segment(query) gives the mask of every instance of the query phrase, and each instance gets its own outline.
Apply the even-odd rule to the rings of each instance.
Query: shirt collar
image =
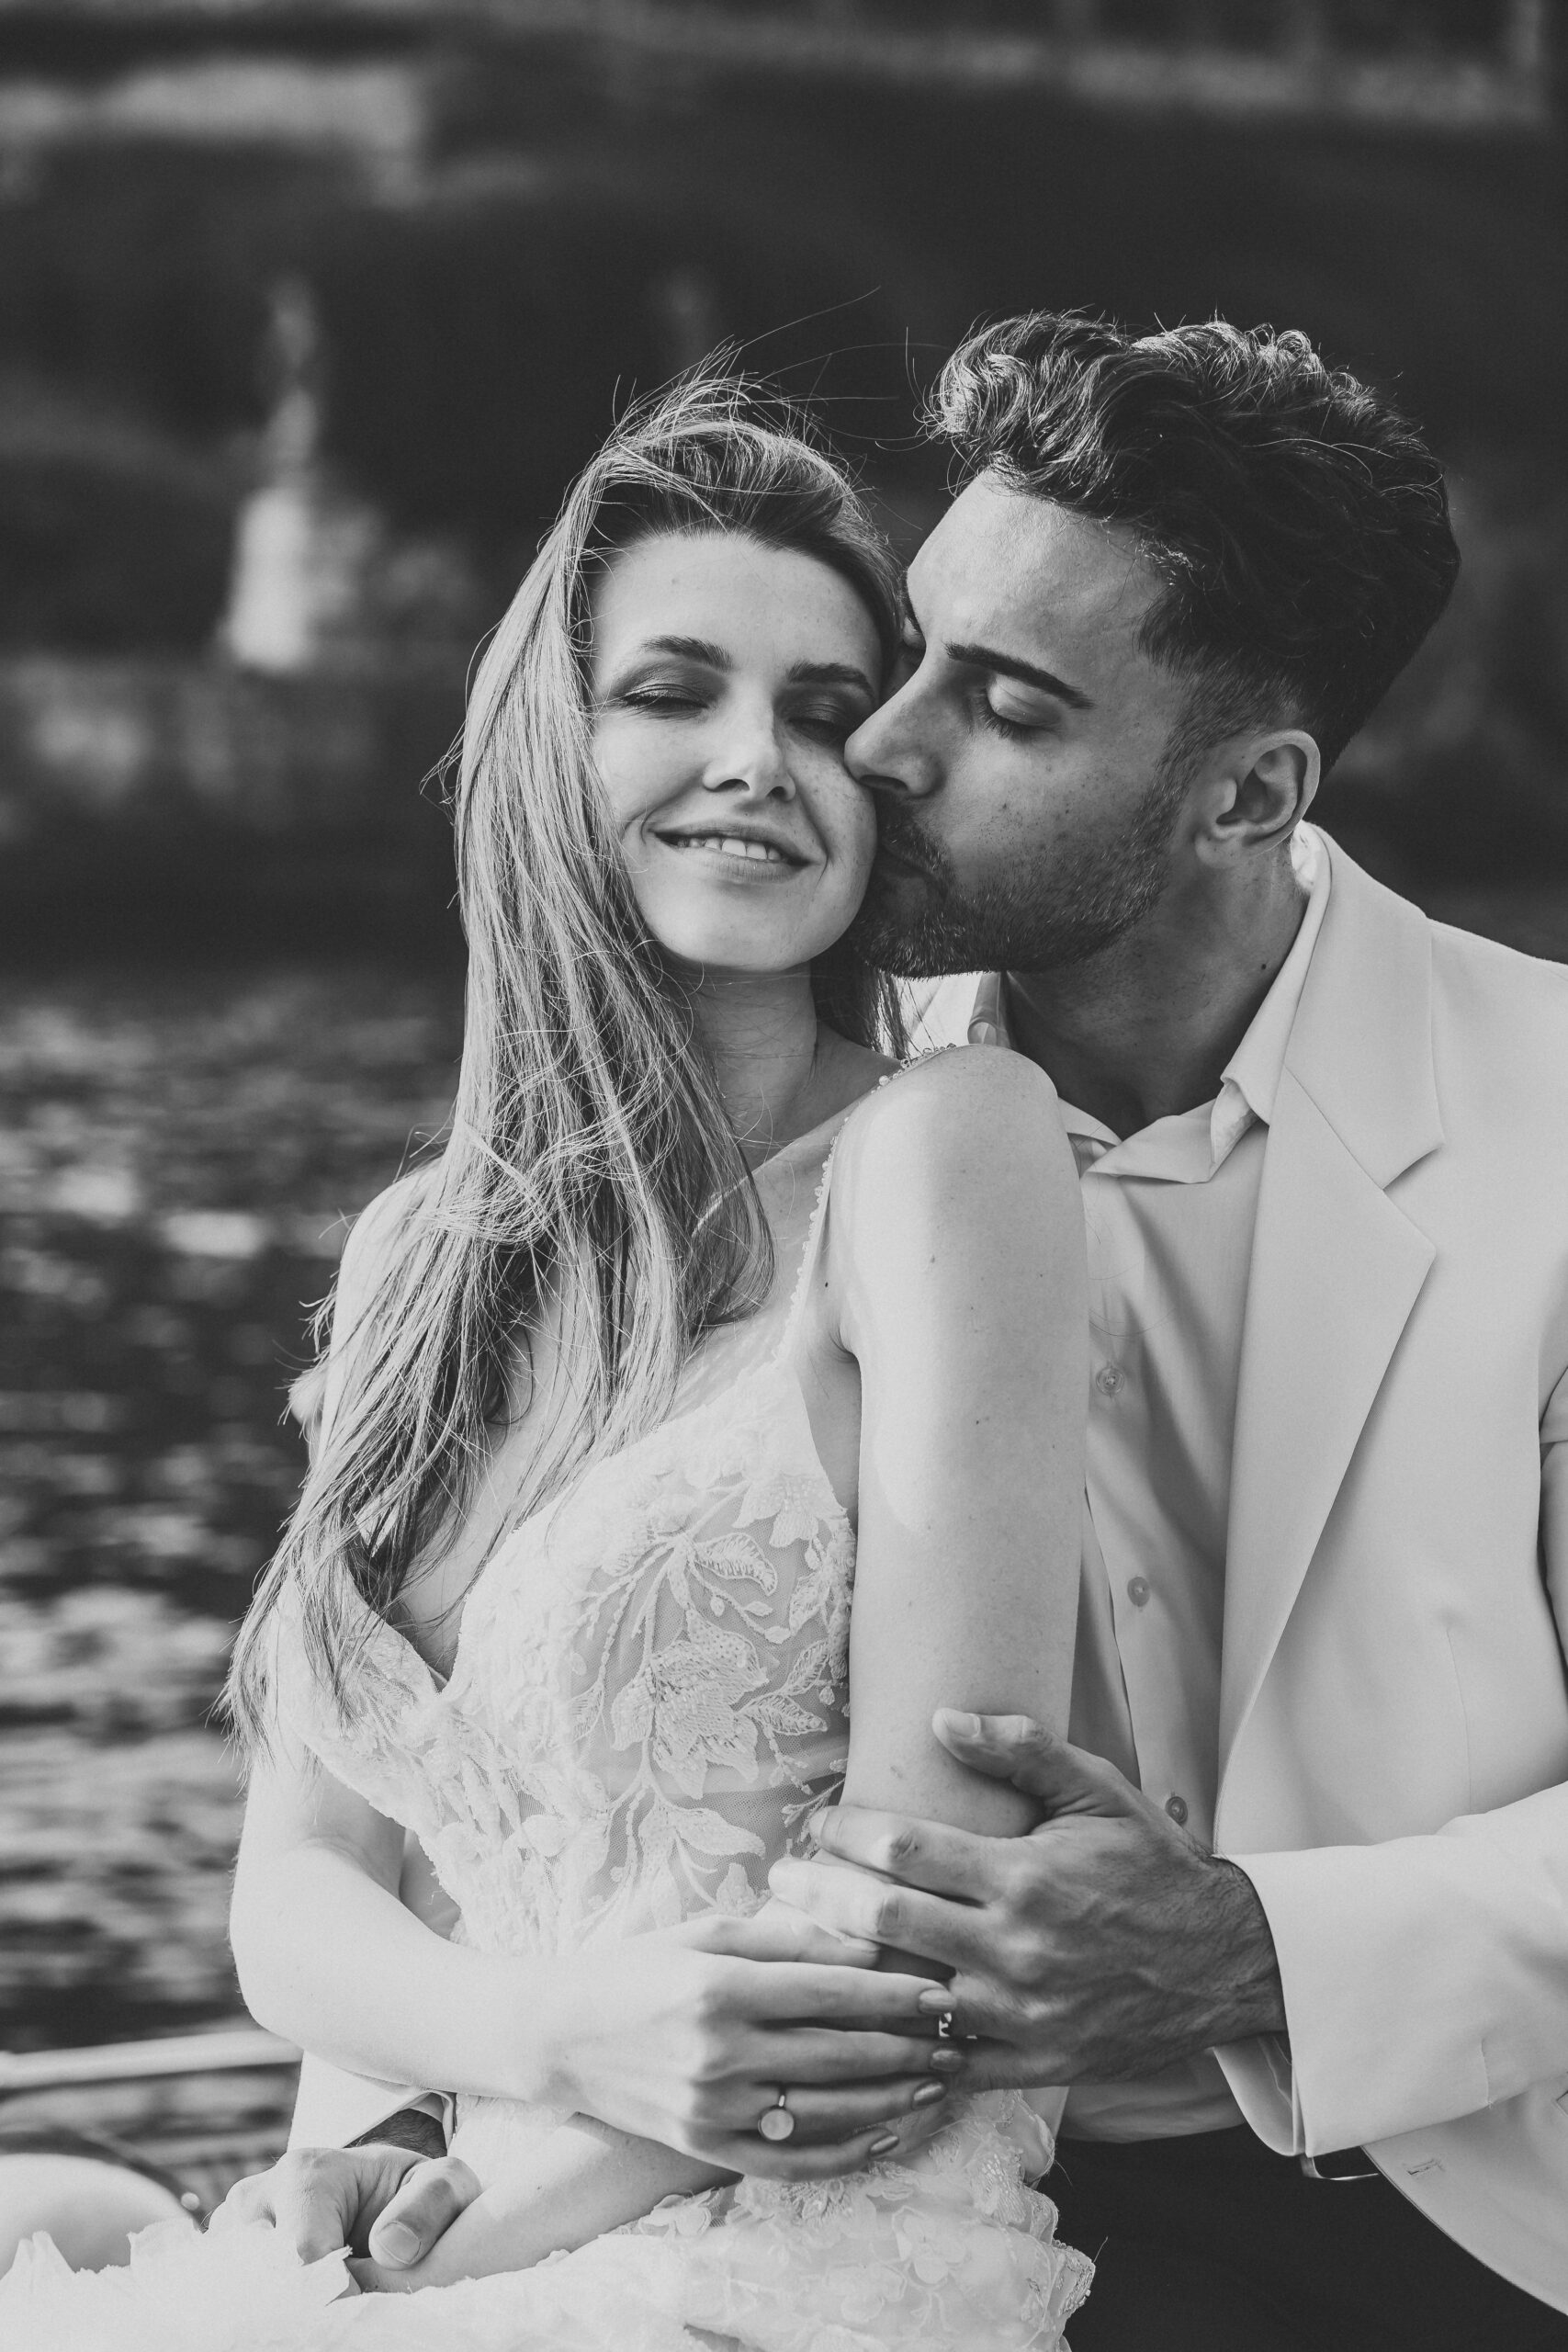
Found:
[[[1292,841],[1292,863],[1298,883],[1308,891],[1307,903],[1292,949],[1224,1072],[1223,1085],[1235,1084],[1258,1119],[1270,1123],[1292,1031],[1328,900],[1331,865],[1320,837],[1309,827],[1299,826]]]
[[[1252,1124],[1270,1122],[1292,1026],[1326,907],[1330,885],[1330,863],[1319,835],[1303,824],[1292,840],[1292,868],[1308,899],[1294,942],[1272,985],[1223,1073],[1221,1088],[1212,1103],[1156,1122],[1135,1137],[1121,1138],[1093,1116],[1064,1102],[1061,1114],[1082,1170],[1103,1165],[1106,1173],[1161,1175],[1178,1181],[1201,1181],[1215,1171]],[[970,1044],[1012,1046],[1004,973],[989,973],[980,978],[967,1029]]]

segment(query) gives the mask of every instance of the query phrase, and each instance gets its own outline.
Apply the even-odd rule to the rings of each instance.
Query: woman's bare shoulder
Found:
[[[347,1237],[340,1264],[338,1289],[340,1307],[346,1299],[355,1307],[363,1306],[381,1278],[414,1216],[431,1197],[435,1183],[434,1165],[407,1171],[372,1198],[355,1220]]]
[[[288,1409],[314,1448],[318,1442],[327,1407],[342,1381],[342,1355],[363,1318],[405,1230],[432,1189],[434,1170],[426,1167],[402,1175],[371,1200],[354,1221],[344,1244],[333,1296],[332,1341],[327,1350],[292,1382],[288,1395]]]
[[[930,1149],[969,1155],[985,1148],[999,1123],[1037,1131],[1043,1137],[1062,1132],[1057,1093],[1048,1075],[1026,1057],[1004,1047],[978,1045],[941,1048],[883,1080],[857,1111],[845,1133],[846,1150],[863,1160],[876,1157],[879,1146],[896,1140],[900,1151],[920,1143]]]
[[[1055,1087],[1039,1067],[1004,1047],[976,1046],[945,1049],[902,1071],[878,1088],[849,1122],[834,1186],[836,1213],[855,1253],[855,1233],[873,1238],[890,1225],[918,1227],[957,1204],[987,1199],[1000,1215],[1005,1197],[1017,1191],[1032,1215],[1040,1213],[1042,1190],[1064,1202],[1077,1192],[1076,1174]]]

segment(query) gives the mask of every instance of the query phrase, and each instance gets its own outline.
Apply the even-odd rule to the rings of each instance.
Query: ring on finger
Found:
[[[782,2142],[791,2137],[795,2130],[796,2119],[788,2108],[788,2086],[780,2088],[776,2101],[762,2112],[756,2128],[760,2135],[772,2142]]]

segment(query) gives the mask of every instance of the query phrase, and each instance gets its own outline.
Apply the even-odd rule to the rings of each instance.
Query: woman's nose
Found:
[[[796,786],[771,715],[766,718],[757,718],[736,724],[716,746],[703,775],[705,788],[718,791],[739,784],[756,797],[795,797]]]

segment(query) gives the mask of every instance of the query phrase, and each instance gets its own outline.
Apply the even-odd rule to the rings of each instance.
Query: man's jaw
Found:
[[[867,960],[897,978],[927,978],[976,968],[967,948],[964,927],[953,922],[949,895],[941,877],[901,863],[883,860],[879,854],[861,908],[850,933],[852,942]]]

